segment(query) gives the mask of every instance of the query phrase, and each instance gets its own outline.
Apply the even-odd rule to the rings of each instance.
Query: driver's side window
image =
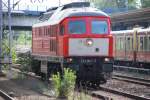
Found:
[[[64,35],[64,25],[61,25],[60,28],[60,35]]]

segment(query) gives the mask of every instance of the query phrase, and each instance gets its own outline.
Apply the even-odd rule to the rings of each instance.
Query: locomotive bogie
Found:
[[[113,57],[81,57],[82,56],[78,57],[77,56],[73,57],[69,57],[65,58],[43,56],[39,57],[40,56],[33,56],[36,57],[34,58],[39,60],[41,64],[40,71],[42,74],[42,76],[45,72],[45,77],[49,77],[53,74],[57,72],[61,72],[62,74],[62,70],[61,63],[63,63],[63,67],[67,67],[73,70],[77,73],[77,76],[78,80],[86,82],[84,81],[87,81],[93,83],[96,81],[97,82],[99,82],[99,84],[105,83],[107,81],[108,77],[104,77],[108,74],[111,74],[113,70]]]

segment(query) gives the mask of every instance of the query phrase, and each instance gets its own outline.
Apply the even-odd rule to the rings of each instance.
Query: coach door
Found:
[[[127,37],[126,35],[126,55],[125,55],[128,61],[129,59],[129,61],[133,60],[133,37],[130,33]]]
[[[149,62],[150,62],[150,34],[148,34],[147,37],[147,56],[146,59],[147,57],[146,61]]]
[[[139,61],[143,61],[145,59],[143,53],[144,55],[144,40],[145,38],[144,37],[146,36],[142,35],[140,34],[142,33],[138,33],[138,46],[137,59]]]

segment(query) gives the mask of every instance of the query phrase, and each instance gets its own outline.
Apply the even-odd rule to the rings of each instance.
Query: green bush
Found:
[[[17,63],[21,65],[21,66],[20,70],[23,71],[27,72],[32,70],[31,69],[32,58],[30,54],[31,53],[25,53],[23,54],[19,54],[18,57]]]
[[[55,93],[57,97],[67,97],[74,91],[76,78],[75,72],[68,68],[64,68],[64,72],[62,78],[59,72],[56,74],[52,75],[52,80],[54,87]]]
[[[10,51],[9,45],[7,41],[5,39],[3,42],[2,52],[3,50],[2,55],[3,59],[6,55],[7,56],[9,57]],[[12,59],[12,63],[15,64],[16,62],[17,56],[16,51],[14,47],[12,47],[11,51],[12,55],[11,53]]]
[[[12,63],[15,64],[16,63],[17,55],[15,49],[12,49]]]

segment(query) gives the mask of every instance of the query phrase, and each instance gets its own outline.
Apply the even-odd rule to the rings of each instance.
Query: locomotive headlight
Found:
[[[72,62],[74,60],[71,58],[69,58],[69,61]]]
[[[109,62],[111,60],[109,58],[105,58],[104,60],[105,62]]]
[[[67,58],[67,62],[72,62],[74,60],[71,58]]]
[[[92,39],[87,39],[86,42],[87,47],[88,46],[92,46],[93,44],[93,43]]]

